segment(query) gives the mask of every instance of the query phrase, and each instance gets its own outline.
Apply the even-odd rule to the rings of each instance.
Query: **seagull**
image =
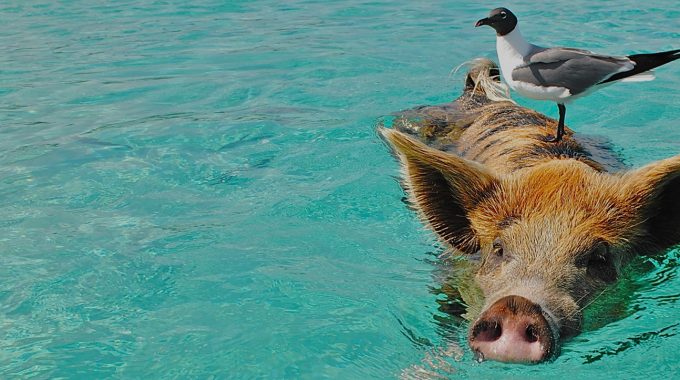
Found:
[[[486,25],[491,26],[497,33],[497,52],[502,74],[509,87],[521,95],[532,99],[553,101],[557,103],[559,114],[559,119],[556,136],[547,140],[553,142],[559,142],[564,134],[564,125],[566,110],[565,104],[589,94],[598,89],[616,82],[627,82],[648,81],[655,78],[650,70],[680,58],[680,49],[658,53],[623,56],[613,56],[598,54],[585,50],[561,47],[547,48],[537,46],[526,41],[519,30],[517,17],[507,8],[496,8],[491,11],[489,17],[478,20],[474,27]]]

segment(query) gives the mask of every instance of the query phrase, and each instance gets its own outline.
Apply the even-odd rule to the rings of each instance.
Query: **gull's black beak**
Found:
[[[485,25],[489,25],[490,21],[489,18],[484,18],[479,20],[478,20],[475,25],[475,27],[477,27]]]

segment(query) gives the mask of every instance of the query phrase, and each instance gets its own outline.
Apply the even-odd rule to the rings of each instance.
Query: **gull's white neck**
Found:
[[[497,50],[500,54],[501,50],[508,51],[512,51],[523,56],[525,56],[530,52],[533,47],[533,45],[527,42],[524,38],[519,29],[519,26],[516,26],[511,32],[505,35],[501,36],[497,36]]]
[[[519,30],[519,26],[516,26],[514,30],[507,34],[502,36],[497,36],[497,53],[502,74],[507,83],[514,89],[515,87],[512,78],[512,70],[518,66],[524,64],[524,58],[533,50],[534,46],[526,41]]]

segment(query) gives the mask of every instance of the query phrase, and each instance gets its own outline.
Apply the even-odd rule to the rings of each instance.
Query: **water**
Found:
[[[0,5],[0,241],[0,378],[330,378],[345,379],[394,378],[411,366],[423,366],[450,377],[555,377],[566,373],[575,378],[668,378],[678,374],[680,280],[677,276],[678,252],[671,253],[648,265],[653,268],[625,282],[627,298],[614,322],[601,323],[567,344],[557,361],[535,367],[475,362],[468,351],[442,358],[441,351],[464,344],[465,328],[438,310],[436,291],[447,271],[432,237],[400,201],[403,195],[395,179],[399,168],[373,131],[377,123],[392,112],[413,106],[447,101],[459,94],[463,76],[448,73],[465,59],[495,55],[493,31],[471,26],[497,4],[447,2],[203,1],[3,1]],[[526,36],[536,43],[578,46],[611,53],[649,52],[677,48],[680,13],[674,1],[598,3],[579,1],[513,3]],[[569,107],[568,124],[578,131],[608,136],[629,164],[638,165],[680,153],[680,63],[659,69],[655,82],[615,85]],[[552,103],[520,102],[555,117]]]

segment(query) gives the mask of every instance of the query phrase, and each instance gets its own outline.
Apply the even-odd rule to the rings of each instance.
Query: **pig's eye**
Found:
[[[500,239],[495,239],[491,245],[491,247],[485,246],[485,254],[483,259],[482,272],[490,272],[498,268],[501,264],[509,260],[508,254],[504,252],[504,248],[502,243]]]
[[[503,245],[500,239],[495,239],[493,243],[493,252],[492,250],[493,255],[499,258],[502,258],[504,254],[503,249]]]
[[[587,266],[587,270],[588,274],[608,283],[612,282],[616,280],[616,270],[609,251],[609,246],[605,243],[600,243],[591,253],[588,259]]]

